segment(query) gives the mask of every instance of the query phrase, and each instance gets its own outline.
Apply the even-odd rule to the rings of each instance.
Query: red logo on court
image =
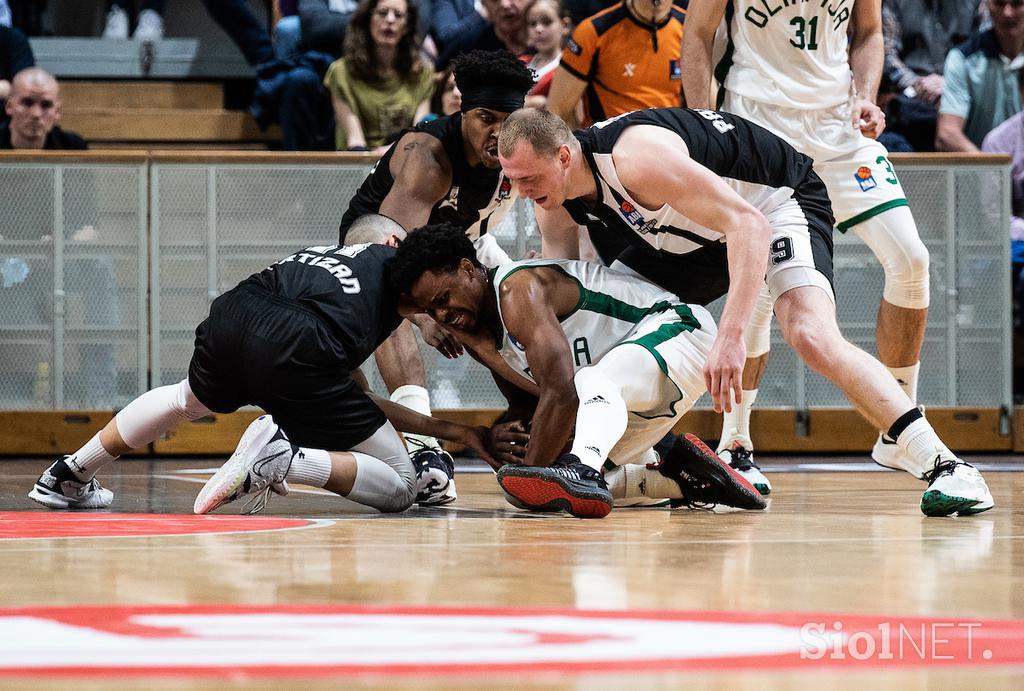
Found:
[[[19,608],[0,610],[0,675],[45,676],[121,675],[286,676],[481,674],[539,672],[586,673],[618,671],[809,669],[829,666],[882,668],[933,665],[1024,665],[1024,621],[848,616],[834,614],[606,611],[473,608],[380,608],[327,605],[277,606],[159,606]]]
[[[56,512],[0,512],[0,539],[162,536],[227,533],[307,528],[330,524],[332,521],[264,516],[237,516],[225,515],[199,516],[184,514],[143,514]]]

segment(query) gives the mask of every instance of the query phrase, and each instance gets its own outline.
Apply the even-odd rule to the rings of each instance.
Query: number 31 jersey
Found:
[[[728,42],[724,56],[715,73],[728,91],[782,108],[819,109],[830,108],[849,101],[853,79],[848,60],[848,32],[852,19],[854,0],[730,0],[726,10]]]

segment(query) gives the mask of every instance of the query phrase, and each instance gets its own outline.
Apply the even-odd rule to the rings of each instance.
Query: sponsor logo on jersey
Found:
[[[512,185],[511,181],[503,175],[497,193],[496,201],[499,203],[510,198],[511,195]]]
[[[877,183],[873,177],[871,169],[866,166],[860,166],[857,170],[854,176],[862,192],[866,192],[877,187]]]
[[[670,80],[675,81],[681,81],[681,71],[680,60],[674,59],[669,61],[669,76]]]
[[[510,333],[507,334],[510,343],[517,349],[525,353],[525,347]]]
[[[640,234],[650,233],[657,223],[655,220],[646,220],[642,215],[630,202],[623,200],[618,207],[621,214],[628,223],[635,227]]]
[[[577,56],[582,55],[582,49],[580,45],[571,38],[569,38],[567,42],[567,49],[573,54]]]
[[[636,64],[632,63],[625,63],[624,66],[623,77],[633,77],[635,73],[636,69]]]

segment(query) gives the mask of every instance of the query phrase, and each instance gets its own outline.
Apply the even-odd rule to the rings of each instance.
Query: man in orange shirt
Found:
[[[675,6],[668,0],[625,0],[579,23],[569,40],[552,81],[548,107],[572,126],[587,125],[633,110],[654,107],[682,106],[680,58],[686,0]],[[582,124],[576,116],[575,111],[582,96],[586,115]]]

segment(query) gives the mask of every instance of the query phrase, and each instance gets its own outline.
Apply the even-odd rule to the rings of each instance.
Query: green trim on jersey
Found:
[[[682,322],[664,324],[656,330],[633,340],[623,342],[617,345],[634,344],[638,345],[649,351],[657,362],[663,374],[668,375],[667,363],[656,349],[657,346],[683,333],[690,332],[695,329]]]
[[[526,266],[518,266],[507,273],[500,281],[496,291],[496,300],[501,301],[497,290],[507,279],[518,271],[530,269],[555,269],[576,283],[579,291],[579,299],[573,310],[559,317],[559,322],[564,321],[580,310],[593,312],[635,324],[649,315],[674,310],[682,323],[686,324],[690,330],[700,328],[700,323],[686,304],[661,301],[645,308],[638,307],[622,301],[613,296],[586,288],[577,278],[566,271],[556,263],[545,264],[539,263]]]
[[[893,208],[905,206],[910,206],[906,198],[901,198],[888,201],[871,208],[841,223],[837,224],[836,229],[840,232],[844,233],[852,227]]]

